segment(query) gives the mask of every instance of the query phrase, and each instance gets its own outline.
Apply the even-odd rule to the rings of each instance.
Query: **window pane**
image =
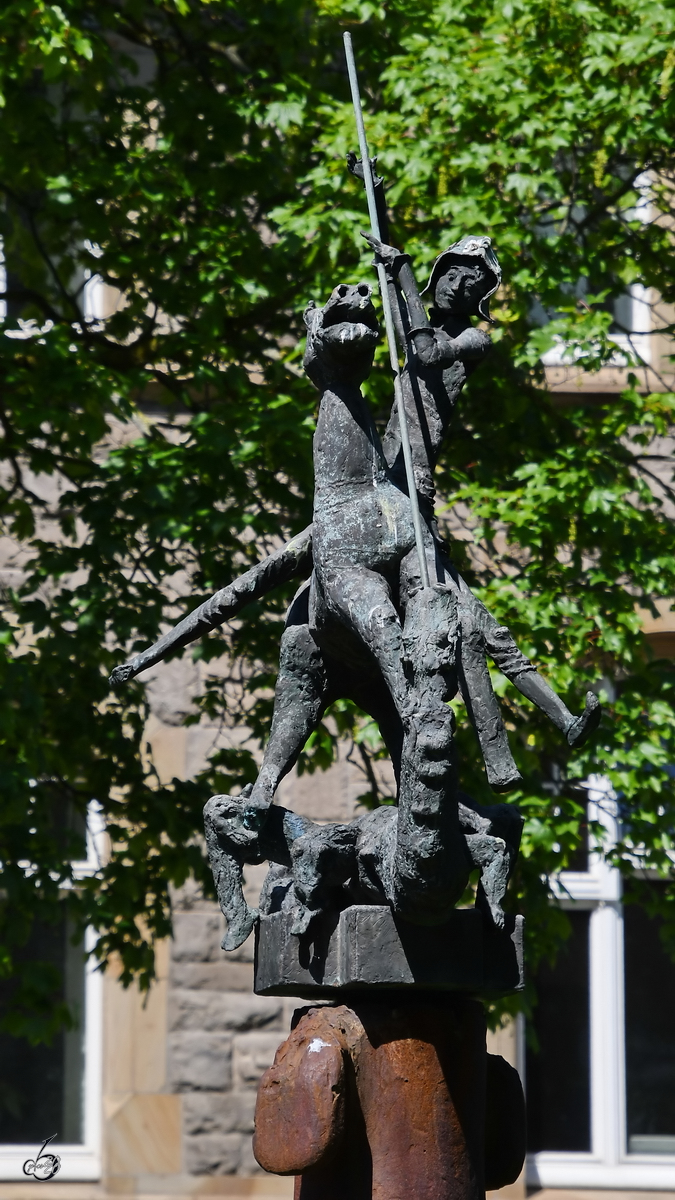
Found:
[[[589,912],[569,912],[573,932],[560,951],[554,967],[542,964],[534,980],[538,1000],[533,1019],[539,1050],[527,1050],[526,1081],[528,1124],[528,1150],[589,1151],[591,1147],[590,1134],[590,1037],[589,1014]]]
[[[69,940],[70,931],[65,919],[56,924],[39,924],[34,927],[29,943],[22,952],[22,957],[52,963],[64,974],[62,994],[78,1017],[78,1028],[58,1035],[50,1046],[32,1046],[23,1039],[0,1033],[0,1144],[38,1144],[55,1132],[60,1143],[82,1143],[82,1124],[84,981],[84,963],[82,947],[72,947]],[[11,993],[12,980],[0,981],[0,1007],[4,1007]]]
[[[630,904],[624,911],[625,961],[627,1132],[629,1153],[675,1153],[675,965],[667,955],[659,938],[659,922]]]

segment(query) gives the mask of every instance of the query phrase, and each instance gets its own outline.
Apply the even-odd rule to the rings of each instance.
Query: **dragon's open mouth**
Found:
[[[358,285],[340,285],[335,289],[323,310],[323,329],[338,324],[349,323],[357,325],[364,325],[369,329],[379,334],[379,329],[375,312],[371,299],[372,289],[368,284],[362,283]]]

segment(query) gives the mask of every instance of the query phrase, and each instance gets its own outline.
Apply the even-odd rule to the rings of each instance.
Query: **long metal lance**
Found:
[[[422,587],[429,588],[429,575],[418,498],[415,481],[407,420],[404,404],[394,325],[392,314],[385,265],[378,261],[376,265],[384,318],[385,330],[393,376],[406,476],[411,504],[413,524],[420,568]],[[371,228],[374,237],[381,238],[376,206],[371,164],[365,130],[357,74],[350,32],[345,32],[343,36],[349,79],[358,135]]]

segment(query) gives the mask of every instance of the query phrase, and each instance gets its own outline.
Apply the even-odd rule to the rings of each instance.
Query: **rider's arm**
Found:
[[[364,235],[385,265],[388,274],[392,279],[397,278],[405,297],[410,323],[409,337],[412,341],[419,361],[426,366],[448,366],[459,360],[464,362],[477,361],[484,357],[491,345],[490,338],[482,330],[469,326],[453,338],[442,329],[437,329],[432,326],[421,298],[408,256],[368,235]]]
[[[453,338],[443,330],[430,328],[432,338],[424,331],[413,330],[412,334],[418,358],[426,365],[437,365],[443,367],[450,365],[456,361],[473,362],[481,360],[491,348],[491,341],[488,335],[481,330],[472,326],[469,326]]]
[[[410,331],[410,324],[408,310],[400,287],[397,281],[392,278],[387,274],[387,281],[390,303],[397,339],[403,353],[407,353]]]

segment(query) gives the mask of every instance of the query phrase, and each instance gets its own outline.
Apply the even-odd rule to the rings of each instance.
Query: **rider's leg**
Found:
[[[513,758],[498,702],[495,696],[486,660],[486,650],[482,633],[468,608],[460,601],[459,678],[461,690],[470,720],[476,732],[484,761],[487,779],[492,789],[499,792],[506,792],[523,781]]]
[[[565,736],[569,746],[574,747],[581,745],[598,725],[601,715],[600,703],[594,693],[589,691],[586,695],[584,713],[576,717],[533,665],[519,649],[506,626],[500,626],[482,605],[483,613],[482,628],[488,653],[498,667],[523,695],[539,707]]]
[[[575,747],[581,745],[598,725],[601,715],[601,709],[597,697],[590,691],[586,694],[584,712],[576,718],[573,714],[519,648],[507,627],[500,625],[478,598],[474,594],[452,564],[444,555],[445,572],[448,583],[456,587],[460,598],[460,606],[471,613],[473,622],[480,630],[487,653],[495,664],[523,695],[537,705],[565,735],[569,745]]]

